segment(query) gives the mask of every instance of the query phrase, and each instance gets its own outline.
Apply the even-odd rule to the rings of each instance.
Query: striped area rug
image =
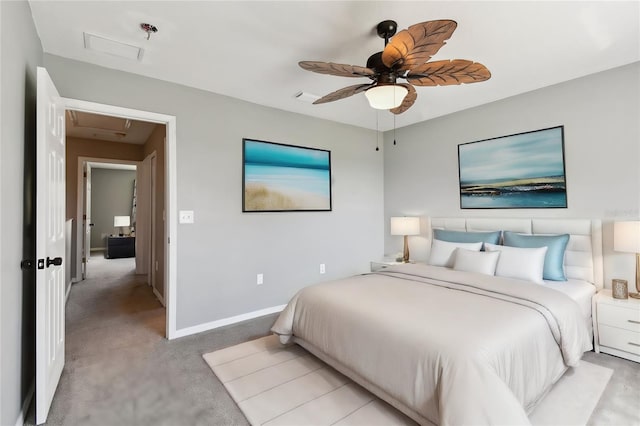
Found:
[[[296,345],[284,348],[280,345],[277,337],[272,335],[202,355],[205,360],[222,383],[252,425],[274,426],[279,425],[341,425],[415,425],[415,422]],[[582,361],[578,368],[570,370],[554,387],[533,412],[530,418],[533,425],[586,425],[588,420],[611,376],[612,370]]]

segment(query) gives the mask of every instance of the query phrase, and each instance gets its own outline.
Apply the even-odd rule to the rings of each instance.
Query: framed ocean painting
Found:
[[[244,138],[243,143],[243,212],[325,211],[332,211],[331,182],[331,151],[255,140]]]
[[[564,126],[550,128],[483,140],[458,145],[459,176],[460,188],[460,205],[462,209],[502,209],[525,208],[567,208],[564,150]]]

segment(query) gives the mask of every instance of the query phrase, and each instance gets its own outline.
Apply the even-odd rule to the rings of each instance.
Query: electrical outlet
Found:
[[[257,274],[257,285],[262,285],[264,281],[264,279],[263,274]]]
[[[320,274],[325,274],[326,270],[324,262],[323,264],[320,264]]]

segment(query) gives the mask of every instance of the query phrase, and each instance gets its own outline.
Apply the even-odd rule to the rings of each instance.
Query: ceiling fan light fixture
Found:
[[[408,93],[408,89],[403,86],[394,84],[387,84],[385,85],[378,85],[366,90],[365,95],[367,98],[371,107],[375,109],[389,110],[397,107],[401,105],[405,97]]]

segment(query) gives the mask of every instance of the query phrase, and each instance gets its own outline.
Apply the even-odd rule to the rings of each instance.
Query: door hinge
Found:
[[[29,259],[24,259],[26,260],[22,260],[20,264],[21,268],[21,269],[25,270],[30,269],[33,267],[33,260]]]
[[[83,257],[82,259],[82,263],[86,263],[86,257]]]

